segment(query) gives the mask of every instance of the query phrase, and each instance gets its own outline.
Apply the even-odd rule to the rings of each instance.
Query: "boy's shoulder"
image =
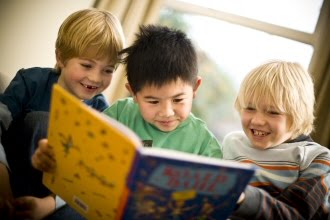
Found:
[[[232,146],[230,145],[235,144],[239,143],[243,145],[250,145],[249,139],[247,137],[243,131],[239,130],[238,131],[234,131],[230,132],[224,136],[222,144],[224,145],[222,146]]]
[[[179,134],[182,130],[185,134],[187,130],[187,129],[191,131],[191,133],[197,133],[201,136],[200,137],[208,138],[207,137],[216,139],[215,135],[214,134],[209,128],[206,122],[200,118],[195,116],[192,112],[191,112],[186,120],[182,122],[180,126],[176,129]]]
[[[128,110],[126,109],[131,109],[131,111],[134,107],[134,109],[138,107],[137,106],[133,99],[134,98],[128,97],[124,98],[118,100],[112,104],[111,105],[109,108],[109,109],[113,108],[112,109],[124,110],[124,109]]]
[[[224,136],[224,139],[241,138],[246,138],[246,136],[244,132],[240,130],[235,130],[237,131],[232,131],[228,133]]]
[[[134,105],[135,102],[134,101],[132,97],[125,97],[127,98],[118,99],[114,104],[123,106],[130,105]]]
[[[33,67],[28,69],[23,68],[17,71],[16,75],[14,77],[10,82],[5,91],[5,92],[9,97],[11,93],[17,95],[21,93],[27,93],[26,91],[28,90],[30,96],[36,92],[46,94],[50,93],[52,85],[58,81],[59,75],[56,70],[52,68]]]
[[[102,112],[108,108],[109,106],[109,104],[105,96],[101,93],[102,94],[95,95],[92,99],[83,101],[86,102],[84,103],[99,111]]]
[[[190,113],[187,119],[186,118],[186,122],[192,123],[191,122],[197,125],[198,126],[200,126],[207,127],[207,126],[206,122],[202,119],[196,116],[194,113],[190,112]]]
[[[131,97],[127,97],[127,98],[120,99],[111,104],[108,108],[104,110],[104,113],[110,116],[118,119],[121,115],[130,116],[132,116],[132,113],[138,111],[138,107],[137,105]]]
[[[59,73],[55,70],[57,69],[47,67],[32,67],[28,68],[22,68],[17,72],[24,75],[24,76],[28,76],[26,74],[32,75],[45,74],[49,73],[50,74],[57,74]]]
[[[56,82],[60,74],[53,68],[39,67],[32,67],[30,68],[23,68],[18,71],[16,75],[23,78],[24,80],[31,81],[39,81],[43,79],[47,80],[52,79]]]

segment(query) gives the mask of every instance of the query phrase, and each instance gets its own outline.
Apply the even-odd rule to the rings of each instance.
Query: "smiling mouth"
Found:
[[[160,121],[160,123],[164,124],[168,124],[172,122],[170,121]]]
[[[99,87],[93,86],[92,86],[84,84],[81,83],[81,85],[88,89],[92,89],[91,90],[93,89],[94,90],[98,88]]]
[[[171,120],[173,121],[159,121],[159,123],[166,126],[170,125],[175,121]]]
[[[253,135],[261,137],[263,137],[271,133],[268,132],[260,131],[259,130],[251,129],[251,130],[253,134]]]

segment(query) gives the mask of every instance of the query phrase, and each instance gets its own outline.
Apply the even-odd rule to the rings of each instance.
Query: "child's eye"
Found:
[[[173,102],[175,103],[179,103],[183,101],[183,98],[176,98],[178,99],[174,99]]]
[[[113,74],[114,70],[115,69],[108,69],[104,71],[106,74]]]
[[[93,66],[89,64],[81,64],[81,66],[83,66],[85,68],[91,68]]]
[[[269,114],[274,115],[280,115],[282,113],[275,111],[268,111]]]
[[[250,111],[254,111],[256,109],[252,107],[246,107],[245,110]]]
[[[155,101],[157,100],[153,101],[146,101],[149,103],[154,105],[159,103],[159,101]]]

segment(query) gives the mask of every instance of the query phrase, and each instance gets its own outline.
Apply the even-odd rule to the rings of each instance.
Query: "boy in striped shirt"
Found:
[[[270,61],[255,68],[246,76],[241,85],[235,104],[235,108],[240,114],[242,127],[244,132],[233,132],[224,137],[223,144],[223,158],[237,161],[254,164],[258,167],[258,171],[241,197],[236,210],[230,219],[328,219],[329,206],[330,166],[330,150],[314,142],[309,135],[313,129],[314,116],[313,112],[315,103],[313,82],[310,75],[300,64],[282,61]]]

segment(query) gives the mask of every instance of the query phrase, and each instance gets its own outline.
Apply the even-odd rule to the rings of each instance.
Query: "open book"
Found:
[[[48,133],[49,144],[54,148],[57,165],[56,172],[52,174],[44,174],[43,181],[45,185],[62,198],[71,206],[88,219],[180,219],[226,219],[233,210],[240,195],[248,183],[254,172],[254,168],[248,165],[170,150],[153,148],[144,148],[140,140],[135,133],[125,126],[103,114],[89,107],[56,84],[53,89],[50,114],[50,121]]]

